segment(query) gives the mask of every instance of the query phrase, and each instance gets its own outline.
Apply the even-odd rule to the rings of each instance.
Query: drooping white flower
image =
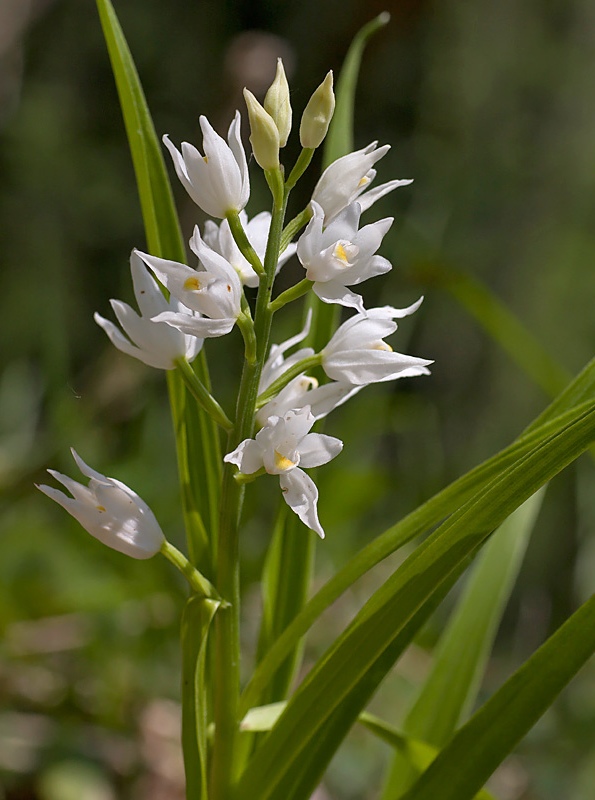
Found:
[[[169,370],[176,368],[175,360],[181,358],[193,361],[203,345],[203,339],[185,334],[162,322],[156,322],[152,319],[164,311],[193,317],[194,313],[185,308],[174,298],[167,300],[137,253],[133,251],[130,258],[130,265],[135,295],[141,313],[140,315],[126,303],[112,299],[110,303],[122,328],[129,338],[126,338],[115,324],[95,312],[94,319],[104,330],[116,348],[152,367]]]
[[[313,216],[297,243],[298,258],[306,270],[306,278],[314,282],[312,289],[320,299],[327,303],[337,303],[344,306],[353,307],[364,314],[363,300],[361,296],[350,291],[345,287],[358,284],[372,277],[385,273],[391,269],[391,264],[387,259],[375,254],[394,219],[386,218],[358,229],[362,206],[356,200],[345,208],[323,229],[325,213],[317,201],[312,201]]]
[[[238,272],[242,284],[253,288],[259,286],[259,277],[239,249],[233,237],[228,221],[224,220],[219,225],[208,219],[204,228],[203,239],[206,244],[225,258]],[[238,216],[250,243],[263,263],[264,260],[271,222],[271,213],[267,211],[261,212],[249,220],[246,213],[242,211]],[[277,272],[296,251],[297,244],[289,244],[278,260]]]
[[[291,409],[301,409],[308,405],[315,420],[321,419],[352,396],[361,388],[349,384],[333,381],[320,387],[317,380],[302,373],[293,379],[272,399],[257,411],[256,420],[263,427],[270,416],[282,416]],[[312,314],[309,312],[303,331],[280,344],[273,344],[270,349],[269,356],[263,367],[259,387],[259,394],[263,393],[269,386],[291,367],[314,353],[313,348],[301,348],[286,359],[284,355],[287,350],[304,340],[309,333]]]
[[[317,511],[318,490],[313,481],[300,467],[311,468],[323,465],[339,454],[343,445],[339,439],[327,435],[308,433],[316,420],[307,406],[301,409],[289,411],[282,416],[272,416],[254,439],[246,439],[232,452],[226,455],[224,461],[235,464],[243,474],[252,474],[264,468],[267,473],[279,476],[284,500],[306,525],[324,539],[324,532],[319,521]]]
[[[368,310],[365,314],[358,313],[340,326],[322,352],[322,366],[326,374],[332,379],[356,385],[365,385],[393,380],[398,378],[429,374],[427,367],[432,361],[395,352],[383,339],[397,330],[397,325],[393,320],[405,317],[415,312],[422,302],[423,298],[405,309],[398,309],[387,306]]]
[[[180,153],[165,134],[163,141],[171,154],[177,175],[192,199],[202,210],[213,217],[224,218],[230,212],[239,212],[247,205],[250,189],[248,166],[240,134],[241,118],[237,110],[228,132],[228,143],[216,132],[204,116],[200,116],[199,120],[203,135],[203,144],[204,156],[192,145],[186,142],[182,143]]]
[[[160,313],[153,318],[158,322],[163,322],[184,333],[202,338],[210,338],[224,335],[232,329],[241,311],[242,286],[238,274],[232,265],[222,256],[213,250],[201,239],[197,226],[189,245],[199,259],[202,269],[197,270],[180,263],[159,258],[140,252],[139,256],[146,263],[175,298],[186,307],[205,316],[191,316],[187,313],[167,311]]]
[[[64,508],[94,537],[111,548],[137,559],[147,559],[159,552],[165,539],[164,535],[153,513],[144,501],[132,490],[118,480],[104,476],[87,465],[73,449],[72,454],[80,470],[89,480],[90,485],[86,486],[54,470],[47,470],[51,475],[71,492],[72,498],[61,491],[46,485],[36,487]]]
[[[393,180],[366,192],[377,171],[371,167],[388,152],[391,146],[385,145],[377,149],[377,142],[373,142],[364,148],[348,154],[334,161],[324,171],[315,187],[312,197],[324,211],[326,225],[355,199],[359,199],[362,211],[366,210],[381,197],[398,187],[412,183],[412,179]]]

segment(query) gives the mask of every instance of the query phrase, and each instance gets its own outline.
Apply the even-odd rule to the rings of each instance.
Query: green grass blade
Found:
[[[263,600],[263,613],[257,657],[259,661],[300,611],[306,601],[313,567],[315,536],[304,528],[297,517],[289,511],[284,501],[279,510],[278,518],[264,568],[262,584]],[[297,646],[272,677],[258,703],[267,704],[285,699],[301,656],[301,647]],[[302,568],[295,569],[296,564]]]
[[[186,769],[186,790],[188,798],[208,798],[207,785],[208,774],[207,767],[207,705],[205,671],[206,665],[206,644],[210,625],[219,605],[216,601],[194,596],[188,601],[182,619],[181,633],[182,653],[182,691],[184,695],[182,725],[182,739]]]
[[[256,669],[244,692],[241,705],[243,714],[251,707],[259,704],[259,697],[276,670],[319,616],[345,591],[365,573],[397,549],[432,527],[450,514],[499,473],[527,453],[539,440],[555,427],[554,419],[559,415],[573,415],[572,406],[595,395],[595,361],[593,359],[561,395],[538,418],[527,430],[525,434],[507,448],[457,480],[379,536],[350,559],[345,566],[318,591],[274,644]]]
[[[148,248],[154,255],[183,262],[187,259],[170,184],[160,146],[137,72],[129,49],[110,0],[97,0],[97,5],[117,88],[136,177]],[[192,403],[187,401],[185,388],[176,372],[168,371],[167,379],[178,452],[178,462],[190,556],[208,575],[212,556],[209,549],[210,532],[207,527],[215,515],[214,505],[218,500],[216,491],[212,490],[220,468],[220,448],[219,433],[215,424],[202,410],[198,411],[199,431],[196,424],[197,416],[190,410]],[[206,358],[203,351],[195,361],[195,367],[202,382],[208,387],[209,379]],[[202,433],[201,458],[189,460],[197,437]],[[203,492],[199,489],[207,483],[212,491]]]
[[[436,747],[421,740],[410,737],[374,715],[365,712],[360,715],[358,722],[401,754],[404,760],[414,768],[418,774],[426,770],[436,757],[439,751]],[[485,789],[481,789],[474,797],[474,800],[494,800],[494,796]]]
[[[544,494],[543,488],[537,492],[515,511],[493,535],[477,558],[464,591],[436,649],[432,670],[423,685],[416,701],[406,717],[403,727],[406,734],[441,748],[452,734],[461,719],[466,717],[474,703],[500,620],[516,579]],[[418,776],[419,770],[410,767],[411,761],[397,752],[382,796],[384,800],[393,800],[400,797]]]
[[[317,733],[381,655],[398,637],[423,604],[458,572],[461,566],[495,528],[540,487],[581,454],[595,438],[595,402],[576,412],[573,420],[557,430],[456,513],[422,543],[417,549],[369,600],[348,628],[327,651],[300,686],[277,723],[254,756],[240,782],[238,799],[245,800],[256,795],[261,800],[277,797],[276,790],[289,770],[316,744]]]
[[[363,54],[366,45],[372,35],[386,25],[391,16],[385,11],[363,26],[355,36],[345,57],[337,83],[335,111],[324,143],[323,160],[323,168],[354,149],[354,111],[356,87]],[[317,353],[326,345],[336,329],[340,318],[340,306],[323,303],[311,292],[307,304],[312,314],[311,332],[304,345],[313,347]]]
[[[355,36],[346,55],[337,84],[335,112],[325,140],[323,162],[323,169],[336,159],[354,150],[354,116],[355,94],[364,49],[368,41],[374,34],[388,23],[391,15],[387,12],[383,12],[362,27]]]
[[[455,735],[424,774],[405,796],[404,800],[465,800],[472,798],[506,756],[552,703],[554,699],[595,651],[595,595],[570,617]]]

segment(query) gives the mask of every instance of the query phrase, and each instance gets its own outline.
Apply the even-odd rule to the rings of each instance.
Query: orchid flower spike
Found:
[[[284,500],[306,526],[315,531],[322,539],[325,535],[318,518],[317,508],[318,490],[313,481],[300,467],[313,468],[327,463],[341,451],[343,444],[338,438],[309,432],[315,421],[308,405],[298,410],[290,410],[282,416],[272,416],[254,439],[246,439],[232,452],[225,456],[224,461],[234,464],[245,474],[252,474],[264,468],[268,474],[278,475]]]
[[[207,220],[204,227],[203,242],[220,255],[235,268],[243,285],[254,288],[259,286],[259,277],[241,252],[233,237],[228,221],[224,219],[218,226],[213,220]],[[271,222],[271,214],[268,210],[261,212],[249,220],[246,214],[243,210],[239,215],[240,222],[250,243],[263,263],[264,260]],[[293,243],[288,245],[279,258],[276,273],[296,251],[297,245]]]
[[[375,254],[393,222],[393,218],[386,218],[358,229],[362,206],[356,201],[348,205],[323,229],[325,212],[316,201],[312,201],[313,216],[297,244],[298,258],[306,270],[306,279],[313,281],[313,291],[322,301],[356,308],[360,313],[365,313],[362,297],[348,290],[347,286],[356,285],[372,277],[388,272],[392,264],[385,258]]]
[[[163,259],[140,252],[138,254],[175,298],[186,307],[205,316],[192,316],[187,313],[169,311],[161,312],[153,318],[157,322],[164,322],[185,334],[205,338],[212,338],[227,334],[233,327],[241,311],[242,286],[237,272],[225,258],[210,248],[201,238],[198,228],[196,226],[189,246],[197,256],[203,269],[197,270],[180,263]]]
[[[118,300],[110,300],[111,305],[122,328],[129,338],[126,338],[115,324],[95,312],[94,318],[97,323],[106,333],[116,348],[152,367],[169,370],[174,369],[176,360],[182,358],[191,362],[199,352],[203,344],[203,339],[182,333],[162,322],[155,322],[152,318],[163,312],[175,313],[191,317],[195,315],[173,298],[168,301],[136,251],[132,252],[130,259],[130,265],[135,294],[141,315],[127,304]]]
[[[397,330],[397,325],[393,320],[407,316],[415,312],[424,298],[420,298],[416,303],[404,309],[398,309],[387,306],[368,310],[365,314],[358,313],[340,326],[322,352],[322,366],[326,374],[332,379],[356,385],[365,385],[393,380],[399,378],[430,374],[427,367],[432,361],[395,352],[383,339]]]
[[[324,224],[326,225],[354,200],[358,198],[362,212],[367,210],[373,203],[397,187],[412,184],[412,179],[393,180],[365,192],[376,175],[376,170],[371,167],[391,149],[388,144],[377,149],[377,142],[373,142],[365,148],[348,154],[332,162],[324,171],[316,185],[312,197],[324,210]]]
[[[182,142],[181,152],[174,146],[167,135],[163,136],[163,141],[170,153],[179,179],[194,202],[206,213],[217,218],[225,218],[228,213],[241,211],[248,202],[250,190],[248,167],[240,133],[241,119],[237,110],[228,132],[228,143],[218,135],[205,117],[200,115],[199,121],[203,136],[204,157],[192,144]]]
[[[71,492],[72,498],[61,491],[46,485],[36,486],[45,494],[64,508],[94,537],[109,547],[137,559],[147,559],[158,553],[165,542],[165,537],[155,517],[149,507],[134,491],[118,480],[104,476],[87,465],[72,448],[73,456],[80,470],[89,479],[89,485],[85,486],[54,470],[47,470],[51,475]]]
[[[318,380],[303,373],[293,379],[271,400],[258,410],[256,417],[257,424],[265,426],[270,416],[282,416],[292,409],[297,410],[308,406],[316,421],[321,419],[364,387],[333,381],[319,387]],[[303,359],[315,354],[312,348],[301,348],[287,358],[284,357],[285,352],[305,339],[309,334],[312,315],[310,310],[303,331],[280,344],[273,344],[270,349],[269,356],[263,367],[259,388],[259,394],[263,393],[267,388],[285,372]]]

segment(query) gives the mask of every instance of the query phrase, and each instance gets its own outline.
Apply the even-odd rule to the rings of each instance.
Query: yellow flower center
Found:
[[[192,291],[197,291],[201,289],[201,285],[199,279],[195,276],[191,276],[184,281],[183,287],[185,290]]]
[[[284,456],[275,450],[274,453],[274,459],[276,468],[283,471],[286,471],[296,466],[297,462],[293,462],[288,458]]]
[[[381,340],[375,344],[374,345],[372,349],[384,351],[393,352],[393,348],[387,343]]]

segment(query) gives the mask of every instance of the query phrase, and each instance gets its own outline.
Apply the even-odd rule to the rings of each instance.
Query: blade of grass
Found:
[[[506,756],[546,710],[561,691],[595,651],[595,596],[593,596],[560,627],[455,735],[402,800],[466,800],[472,798]]]
[[[278,797],[276,791],[289,771],[316,746],[317,733],[381,655],[398,637],[418,610],[459,568],[496,526],[541,486],[581,454],[595,438],[595,402],[575,413],[575,418],[551,435],[464,506],[424,541],[366,604],[348,628],[319,660],[292,698],[278,722],[255,754],[240,781],[238,799],[244,800],[256,794],[260,800]]]
[[[553,430],[556,424],[553,420],[559,415],[573,415],[572,408],[587,399],[595,396],[595,358],[581,372],[559,397],[528,427],[523,435],[507,448],[452,483],[398,523],[377,537],[349,560],[310,600],[291,624],[276,641],[255,671],[244,691],[241,704],[242,714],[258,703],[258,697],[276,669],[300,639],[327,608],[364,574],[389,555],[414,538],[428,530],[454,511],[503,469],[528,452],[549,430]]]
[[[544,494],[543,488],[537,492],[515,511],[492,536],[479,555],[464,590],[436,649],[432,668],[403,724],[406,734],[441,748],[452,734],[461,719],[467,716],[475,700],[501,617],[515,582]],[[384,800],[393,800],[400,797],[418,776],[419,771],[397,751],[382,796]]]

